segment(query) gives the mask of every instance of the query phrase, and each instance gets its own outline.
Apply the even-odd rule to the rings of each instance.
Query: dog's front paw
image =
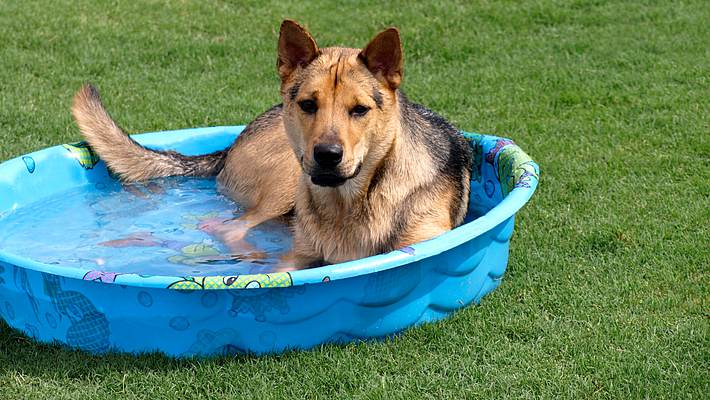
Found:
[[[217,236],[225,229],[224,226],[230,221],[219,218],[209,218],[202,221],[197,225],[198,229],[208,234]]]
[[[274,272],[285,272],[305,269],[317,266],[324,265],[318,258],[297,253],[293,251],[290,251],[279,258],[278,263],[275,267]]]
[[[234,248],[241,248],[240,244],[245,241],[246,236],[249,229],[241,224],[229,223],[221,226],[215,229],[213,235],[217,236],[221,241],[231,249]]]

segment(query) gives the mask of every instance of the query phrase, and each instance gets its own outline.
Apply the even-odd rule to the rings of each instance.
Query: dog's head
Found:
[[[278,49],[278,70],[281,80],[281,91],[284,107],[283,116],[286,133],[304,171],[315,185],[335,187],[341,185],[358,175],[363,163],[383,157],[394,136],[394,130],[390,128],[392,124],[398,123],[396,90],[402,79],[403,61],[400,37],[397,29],[391,28],[380,33],[362,50],[336,47],[319,49],[315,41],[305,29],[293,21],[286,20],[281,25]]]

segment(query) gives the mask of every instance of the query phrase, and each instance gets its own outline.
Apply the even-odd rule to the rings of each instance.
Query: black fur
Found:
[[[236,142],[249,139],[251,137],[253,132],[258,132],[263,125],[272,124],[275,119],[281,118],[282,113],[284,104],[280,103],[275,105],[260,115],[248,125],[245,128],[241,134],[237,137]]]
[[[373,93],[372,97],[375,102],[377,106],[381,111],[383,103],[383,98],[381,93],[377,87],[373,87]]]
[[[468,198],[463,199],[466,188],[464,186],[464,172],[468,170],[469,176],[472,165],[472,151],[463,137],[458,130],[442,117],[424,106],[410,102],[404,93],[399,90],[399,101],[403,122],[407,127],[412,139],[420,143],[427,148],[429,153],[433,158],[441,178],[453,184],[456,189],[459,198],[467,204]],[[460,213],[460,204],[454,203],[450,207],[451,224],[455,224]]]
[[[299,92],[304,80],[301,76],[291,87],[289,90],[289,97],[291,101],[295,100]]]
[[[197,176],[208,177],[213,176],[223,169],[229,151],[229,147],[227,149],[203,155],[193,156],[186,156],[180,153],[173,151],[167,151],[161,152],[166,156],[170,157],[176,161],[183,169],[181,173],[186,176]]]
[[[381,182],[387,167],[389,154],[384,157],[384,158],[376,168],[370,181],[367,193],[368,193],[368,197],[372,192],[373,194]]]
[[[382,253],[390,250],[394,248],[405,233],[408,225],[408,221],[411,221],[413,217],[416,218],[412,211],[406,205],[411,203],[410,200],[426,194],[429,190],[429,188],[420,186],[414,189],[406,198],[402,203],[405,206],[396,210],[395,216],[391,222],[391,229],[387,238],[380,245],[377,253]]]
[[[335,68],[334,78],[333,89],[334,90],[337,88],[339,81],[338,71],[342,57],[342,53],[341,53],[338,58],[337,62],[330,68]]]
[[[417,217],[407,204],[412,204],[417,197],[430,195],[443,182],[452,183],[457,193],[457,198],[464,203],[453,201],[449,211],[452,225],[458,224],[462,207],[467,208],[468,202],[467,189],[464,185],[467,171],[469,177],[472,163],[472,151],[458,130],[449,123],[442,117],[423,106],[410,102],[404,94],[399,90],[398,95],[404,133],[421,146],[425,148],[437,167],[438,177],[431,185],[415,187],[402,203],[404,207],[398,209],[391,223],[392,229],[389,235],[380,245],[380,252],[387,251],[397,245],[396,241],[402,238],[408,222]],[[374,190],[380,182],[383,172],[387,167],[388,159],[385,157],[373,176],[370,186],[369,191]]]

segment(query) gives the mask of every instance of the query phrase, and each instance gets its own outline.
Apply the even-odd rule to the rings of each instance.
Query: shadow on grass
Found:
[[[100,354],[93,354],[58,343],[47,343],[39,342],[29,337],[22,332],[11,327],[0,317],[0,376],[18,373],[40,377],[50,377],[58,375],[68,378],[82,379],[100,374],[110,373],[115,374],[128,374],[193,370],[198,370],[208,365],[219,366],[234,364],[245,365],[256,361],[267,364],[308,354],[323,352],[327,354],[351,347],[384,345],[401,337],[407,330],[386,337],[369,339],[348,343],[330,343],[321,345],[309,350],[291,350],[276,354],[258,355],[243,353],[228,355],[217,355],[208,357],[180,358],[171,357],[159,352],[135,354],[112,351]],[[436,324],[424,324],[423,327]]]
[[[167,356],[161,353],[147,353],[136,355],[127,353],[111,352],[100,354],[92,354],[59,344],[46,344],[35,341],[19,331],[12,328],[0,318],[0,376],[12,374],[17,372],[37,376],[52,376],[59,373],[63,376],[73,378],[81,378],[103,372],[128,373],[155,372],[195,368],[205,364],[212,364],[219,365],[237,362],[241,362],[256,358],[256,356],[243,354],[232,356],[226,356],[206,358],[194,358],[178,359]],[[281,355],[269,357],[284,357]]]

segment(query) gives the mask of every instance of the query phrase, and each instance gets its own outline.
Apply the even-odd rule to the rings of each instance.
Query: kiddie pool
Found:
[[[465,224],[432,240],[392,252],[345,263],[285,273],[245,274],[230,276],[172,276],[123,273],[33,260],[0,246],[0,315],[9,325],[42,342],[56,342],[94,353],[116,351],[136,353],[158,351],[176,357],[280,352],[289,349],[306,349],[324,343],[341,343],[385,337],[415,325],[436,321],[471,303],[475,303],[498,286],[506,268],[515,213],[530,199],[538,183],[539,168],[512,140],[463,132],[474,152],[469,214]],[[82,143],[49,148],[0,164],[0,233],[5,217],[30,204],[81,186],[97,187],[115,180],[95,154]],[[192,129],[137,135],[133,137],[147,147],[176,150],[191,155],[225,149],[242,130],[243,126]]]

